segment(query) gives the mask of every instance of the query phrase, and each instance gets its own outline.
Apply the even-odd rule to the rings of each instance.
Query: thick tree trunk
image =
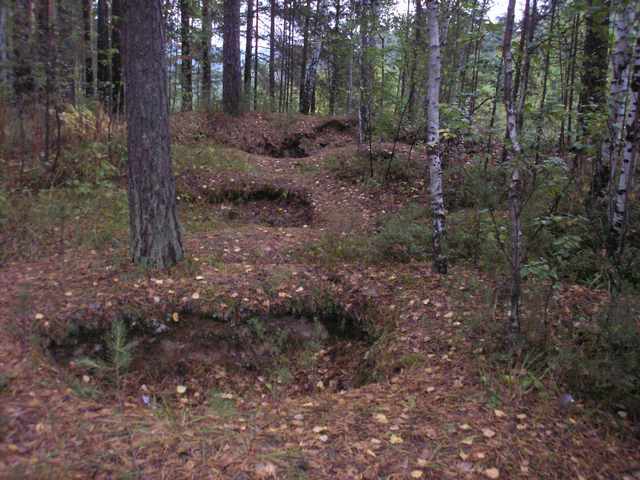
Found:
[[[111,38],[112,58],[112,81],[113,85],[112,98],[112,109],[114,113],[119,114],[123,112],[124,108],[124,98],[122,72],[122,66],[123,46],[122,42],[123,36],[122,28],[124,23],[124,7],[123,2],[127,0],[112,0],[112,34]]]
[[[180,0],[180,8],[181,26],[180,30],[181,42],[181,79],[182,101],[182,111],[191,111],[193,107],[192,64],[191,41],[191,15],[190,0]]]
[[[98,92],[100,100],[104,105],[108,105],[111,97],[111,61],[110,48],[109,25],[109,6],[107,0],[98,0],[97,40],[97,70]]]
[[[609,257],[615,265],[619,266],[620,260],[624,250],[624,242],[628,218],[628,203],[629,195],[633,182],[633,178],[636,162],[640,153],[640,115],[639,111],[640,93],[640,37],[637,37],[633,56],[632,75],[630,83],[631,97],[626,116],[624,136],[624,144],[622,150],[622,160],[615,190],[611,194],[611,211],[609,221],[609,230],[607,242],[607,249]]]
[[[276,0],[270,0],[270,21],[269,44],[269,83],[268,87],[270,103],[270,111],[275,112],[275,29],[276,7]]]
[[[246,32],[245,41],[246,39],[245,47],[244,78],[244,97],[246,105],[246,109],[250,111],[251,101],[251,89],[252,69],[253,25],[253,0],[247,0],[247,13]]]
[[[90,98],[94,96],[94,73],[93,60],[91,27],[93,15],[92,14],[92,0],[83,0],[82,5],[83,37],[84,70],[84,92],[86,97]]]
[[[180,226],[177,220],[175,182],[171,166],[167,80],[165,56],[164,20],[161,0],[128,0],[126,6],[126,47],[125,66],[127,126],[128,132],[128,168],[131,256],[134,263],[155,268],[169,268],[184,257]]]
[[[427,129],[426,143],[427,151],[427,161],[429,165],[430,191],[433,222],[433,269],[440,274],[447,274],[447,258],[444,245],[445,233],[445,212],[443,192],[442,163],[440,156],[439,133],[439,96],[441,76],[441,63],[438,12],[438,4],[436,0],[428,0],[427,10],[429,43],[429,63],[427,83],[426,115]]]
[[[240,51],[240,0],[224,0],[223,52],[223,109],[226,114],[233,115],[239,115],[241,112],[241,84]]]
[[[516,347],[520,334],[520,308],[521,286],[522,240],[521,217],[521,178],[517,160],[513,164],[509,194],[509,206],[511,229],[510,233],[511,241],[511,292],[508,335],[512,347]],[[513,94],[513,62],[511,48],[515,9],[515,0],[509,0],[503,42],[504,93],[503,92],[507,123],[504,152],[506,161],[513,161],[515,156],[522,152],[518,141],[516,119]]]
[[[212,83],[211,60],[212,21],[211,12],[211,0],[203,0],[202,5],[202,19],[203,25],[201,51],[202,77],[201,96],[201,105],[204,110],[209,110],[211,105]]]

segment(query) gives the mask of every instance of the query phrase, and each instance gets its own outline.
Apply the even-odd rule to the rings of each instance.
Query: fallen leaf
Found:
[[[187,392],[187,387],[183,385],[178,385],[176,388],[176,392],[181,395]]]
[[[401,437],[394,434],[393,433],[390,437],[390,443],[393,444],[399,444],[403,443],[403,439]]]
[[[484,475],[488,478],[493,479],[497,479],[500,477],[500,473],[498,469],[494,467],[483,470],[484,471]]]
[[[375,420],[379,423],[383,424],[387,424],[388,422],[388,421],[387,417],[383,414],[380,413],[375,415]]]
[[[497,434],[492,429],[488,428],[483,428],[482,431],[483,435],[487,438],[491,438],[495,436]]]
[[[423,474],[424,473],[420,470],[413,470],[411,473],[411,477],[417,479],[422,478]]]

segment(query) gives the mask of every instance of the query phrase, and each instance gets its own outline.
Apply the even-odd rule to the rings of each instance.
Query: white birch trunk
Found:
[[[518,165],[514,161],[509,192],[509,206],[511,226],[511,267],[512,271],[509,319],[509,337],[512,347],[515,347],[520,335],[520,311],[522,246],[521,211],[521,179]],[[512,88],[513,82],[513,62],[511,48],[515,9],[515,0],[509,0],[503,40],[504,98],[507,121],[505,144],[505,159],[510,162],[522,151],[518,141],[516,117]]]
[[[628,195],[632,185],[635,162],[640,150],[640,116],[638,112],[640,97],[640,36],[636,42],[633,58],[633,67],[631,81],[631,100],[627,111],[624,135],[624,143],[620,168],[616,189],[611,196],[611,217],[609,222],[608,253],[611,259],[617,263],[622,255],[624,247],[624,238],[628,215]]]
[[[603,142],[601,150],[602,162],[609,167],[609,186],[615,185],[619,158],[621,154],[622,138],[626,104],[629,88],[629,70],[632,59],[633,51],[632,40],[635,21],[637,14],[637,6],[630,2],[625,2],[621,0],[617,0],[613,9],[612,20],[615,39],[613,50],[611,55],[612,75],[610,87],[608,133]],[[609,211],[610,218],[614,212]]]
[[[441,78],[441,68],[440,35],[438,17],[438,0],[429,0],[427,6],[428,30],[429,64],[427,82],[426,115],[427,123],[426,145],[427,149],[427,161],[429,166],[431,203],[433,220],[433,267],[436,272],[443,274],[447,274],[447,258],[444,249],[445,223],[445,211],[443,195],[442,164],[439,145],[439,94]]]

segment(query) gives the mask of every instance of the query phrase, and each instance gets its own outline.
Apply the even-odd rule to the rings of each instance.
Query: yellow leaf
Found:
[[[488,478],[493,479],[497,479],[500,477],[500,473],[498,469],[494,467],[483,470],[484,471],[484,475]]]
[[[172,319],[174,322],[178,322],[179,320],[179,314],[176,312],[175,311],[172,315]]]
[[[380,413],[375,415],[375,420],[379,423],[383,424],[387,424],[388,422],[388,421],[387,417],[383,414]]]
[[[502,418],[506,416],[506,413],[500,410],[496,409],[494,411],[495,416],[499,418]]]
[[[399,444],[403,443],[403,439],[401,437],[394,434],[393,433],[390,437],[390,443],[393,444]]]
[[[187,387],[183,385],[178,385],[176,388],[176,392],[181,395],[187,392]]]
[[[424,473],[420,470],[413,470],[411,473],[411,477],[415,479],[417,479],[422,478],[423,474]]]

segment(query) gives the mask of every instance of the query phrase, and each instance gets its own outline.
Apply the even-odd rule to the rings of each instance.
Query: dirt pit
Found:
[[[93,388],[102,395],[124,393],[138,397],[143,401],[174,399],[196,404],[234,397],[251,397],[284,394],[292,396],[326,390],[339,391],[361,386],[374,378],[369,350],[375,339],[349,317],[324,318],[292,315],[270,317],[255,315],[232,321],[194,316],[174,317],[164,322],[116,320],[108,330],[78,330],[60,343],[52,342],[49,349],[55,361],[70,370],[75,375],[77,385],[86,390]]]
[[[224,192],[216,198],[211,198],[210,202],[219,207],[219,212],[225,219],[237,221],[241,223],[248,223],[264,225],[275,227],[300,227],[311,224],[313,220],[313,206],[309,197],[303,192],[294,191],[278,188],[270,187],[240,192]]]

